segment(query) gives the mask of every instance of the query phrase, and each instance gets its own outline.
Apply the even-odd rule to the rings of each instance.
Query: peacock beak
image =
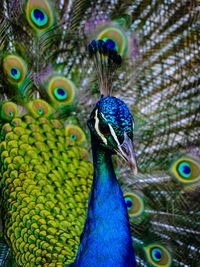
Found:
[[[124,134],[124,140],[122,144],[120,145],[118,145],[118,149],[117,154],[121,156],[130,166],[132,171],[133,171],[134,175],[138,174],[137,173],[137,164],[136,162],[134,149],[132,140],[130,139],[126,133],[125,131]]]

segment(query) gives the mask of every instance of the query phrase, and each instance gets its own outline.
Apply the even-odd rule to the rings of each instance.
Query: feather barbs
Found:
[[[53,23],[54,23],[53,12],[51,5],[48,0],[29,0],[27,5],[26,12],[27,19],[29,23],[35,30],[40,32],[45,31],[52,27]]]
[[[6,57],[5,58],[3,63],[4,71],[9,81],[10,82],[14,84],[20,85],[24,80],[26,76],[26,65],[23,60],[19,57],[15,55],[10,55]]]
[[[64,77],[60,76],[55,76],[57,77],[52,78],[49,83],[48,90],[49,95],[52,100],[54,104],[65,105],[71,104],[73,102],[75,94],[75,85],[69,80]]]
[[[102,95],[106,96],[110,96],[111,95],[113,79],[116,73],[117,68],[121,66],[122,60],[121,56],[117,52],[116,48],[114,44],[111,45],[111,40],[106,40],[104,41],[100,39],[100,40],[95,41],[94,39],[88,46],[88,52],[89,56],[94,58],[94,64],[99,82],[100,91]]]

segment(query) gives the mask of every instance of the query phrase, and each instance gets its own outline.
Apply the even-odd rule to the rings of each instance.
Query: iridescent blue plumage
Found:
[[[101,61],[106,59],[106,61],[108,60],[108,65],[115,64],[119,66],[120,66],[122,62],[122,60],[121,56],[117,53],[117,48],[116,50],[115,44],[112,40],[108,39],[106,41],[102,40],[98,40],[98,41],[93,40],[88,46],[88,53],[90,57],[91,57],[96,54],[97,56],[97,52],[101,55],[107,56],[109,58],[101,58]]]
[[[33,12],[34,16],[36,19],[37,20],[43,21],[45,17],[44,11],[43,13],[42,10],[38,9],[34,9]]]
[[[117,131],[121,131],[121,136],[124,131],[125,131],[132,140],[133,128],[133,118],[126,104],[121,100],[117,98],[110,96],[112,97],[105,97],[107,98],[101,97],[101,98],[99,102],[99,106],[101,110],[108,122],[112,124],[112,125]]]
[[[114,48],[112,42],[100,40],[96,41],[93,40],[88,47],[88,52],[90,57],[95,56],[97,73],[101,86],[100,90],[102,94],[91,114],[88,122],[88,126],[90,130],[92,147],[94,171],[92,187],[88,203],[88,208],[87,215],[76,259],[73,266],[93,266],[110,267],[114,266],[119,267],[132,267],[136,266],[134,253],[126,204],[119,184],[115,174],[111,158],[113,154],[118,154],[129,163],[135,173],[137,169],[134,155],[133,140],[133,119],[126,104],[120,99],[110,96],[112,84],[112,78],[111,71],[114,72],[121,63],[121,57]],[[105,73],[102,77],[99,70]],[[98,68],[99,61],[101,65]],[[100,55],[99,59],[97,55]]]
[[[119,146],[123,144],[133,136],[132,117],[127,107],[123,101],[114,97],[104,97],[102,96],[91,114],[88,124],[91,132],[94,172],[94,177],[88,205],[88,210],[84,228],[77,256],[73,266],[103,266],[107,267],[116,266],[122,267],[135,266],[135,261],[126,204],[120,187],[114,172],[112,161],[111,157],[113,153],[117,152],[121,153]],[[126,132],[131,136],[126,138]],[[122,136],[125,136],[123,141]]]

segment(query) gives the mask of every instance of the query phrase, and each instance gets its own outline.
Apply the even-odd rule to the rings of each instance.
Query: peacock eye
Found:
[[[26,13],[27,19],[30,25],[37,31],[45,31],[49,29],[53,25],[54,21],[54,16],[52,8],[48,0],[28,0],[27,3]]]
[[[124,198],[127,209],[128,215],[132,217],[132,216],[134,217],[138,216],[142,214],[144,210],[144,206],[143,201],[141,197],[135,193],[126,193],[125,195],[124,193]]]
[[[103,123],[100,121],[99,124],[99,129],[102,134],[106,135],[110,135],[110,130],[108,125]]]
[[[20,72],[16,67],[12,67],[14,68],[11,68],[10,72],[10,76],[14,79],[17,80],[20,78]]]
[[[39,108],[38,110],[38,114],[41,115],[43,114],[43,112],[42,108]]]
[[[155,248],[153,249],[152,250],[152,257],[154,261],[160,261],[162,258],[163,257],[162,252],[159,248]]]
[[[65,105],[72,104],[73,101],[75,96],[75,90],[76,92],[75,86],[72,82],[64,77],[58,76],[54,76],[56,77],[52,78],[49,84],[48,89],[49,96],[50,96],[54,104],[63,105]]]
[[[32,9],[31,13],[31,17],[34,23],[39,26],[43,26],[47,24],[48,22],[48,18],[45,12],[42,10],[38,8],[33,8],[35,9]]]
[[[19,109],[18,108],[14,103],[10,102],[5,102],[7,103],[4,103],[1,109],[0,115],[0,119],[1,118],[7,121],[11,121],[13,118],[17,117],[19,113]]]
[[[78,139],[77,138],[75,134],[71,134],[70,137],[74,140]]]
[[[36,100],[31,101],[28,106],[29,110],[34,117],[38,118],[42,116],[44,117],[45,115],[46,117],[49,116],[51,113],[51,109],[50,105],[46,102],[40,99],[36,99]]]
[[[199,162],[196,161],[191,158],[183,157],[183,158],[176,160],[173,165],[171,169],[176,178],[185,183],[190,183],[198,181],[200,178],[200,167]]]
[[[146,249],[147,257],[151,264],[153,264],[153,266],[161,267],[164,266],[169,267],[171,264],[171,257],[168,251],[162,246],[158,244],[153,244],[146,247]]]
[[[66,136],[71,138],[72,139],[79,145],[83,143],[84,143],[85,139],[86,139],[85,134],[80,127],[79,127],[75,125],[71,125],[67,126],[65,130],[65,134]]]
[[[64,89],[64,88],[59,87],[54,89],[54,93],[57,98],[61,100],[65,100],[67,97],[67,93]]]
[[[9,55],[4,59],[4,63],[3,68],[4,66],[4,71],[7,77],[9,82],[13,83],[16,85],[20,85],[24,80],[26,76],[26,66],[24,62],[20,57],[13,55]]]

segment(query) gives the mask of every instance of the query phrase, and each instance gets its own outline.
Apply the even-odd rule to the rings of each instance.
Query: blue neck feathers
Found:
[[[129,224],[126,206],[121,189],[115,175],[113,167],[110,153],[99,146],[92,136],[93,164],[94,162],[94,176],[88,206],[88,210],[84,228],[81,238],[79,248],[76,259],[73,266],[96,266],[101,267],[122,266],[126,267],[130,266],[132,267],[136,266],[135,261]]]

